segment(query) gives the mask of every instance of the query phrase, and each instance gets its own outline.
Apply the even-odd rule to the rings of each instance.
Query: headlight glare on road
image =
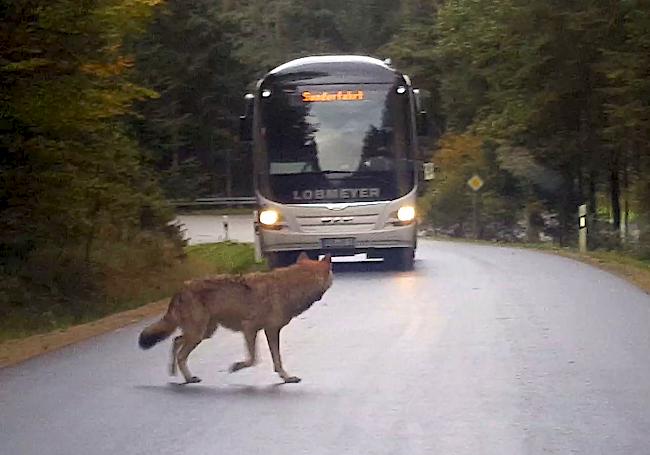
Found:
[[[398,220],[402,222],[409,222],[414,220],[415,216],[415,208],[412,206],[403,206],[398,210],[397,215]]]
[[[278,222],[280,218],[279,214],[276,210],[270,209],[265,209],[260,212],[259,217],[259,221],[264,225],[269,226],[273,226]]]

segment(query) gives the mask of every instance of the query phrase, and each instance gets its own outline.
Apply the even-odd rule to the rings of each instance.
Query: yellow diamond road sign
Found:
[[[476,191],[480,190],[483,186],[484,185],[484,181],[477,175],[472,176],[467,182],[468,186],[473,190]]]

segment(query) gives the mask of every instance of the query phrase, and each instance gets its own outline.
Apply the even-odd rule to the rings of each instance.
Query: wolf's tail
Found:
[[[146,327],[141,333],[139,337],[139,346],[143,349],[148,349],[150,348],[159,342],[169,337],[174,331],[178,327],[178,323],[173,314],[173,307],[180,302],[180,294],[176,294],[172,299],[168,308],[167,312],[162,319]]]

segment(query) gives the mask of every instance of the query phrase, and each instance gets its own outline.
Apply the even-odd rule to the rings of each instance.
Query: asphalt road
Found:
[[[283,355],[287,372],[303,377],[301,384],[278,385],[263,336],[258,341],[262,361],[256,367],[230,375],[228,366],[245,355],[241,335],[221,330],[190,356],[189,367],[205,382],[188,386],[173,385],[166,371],[169,340],[146,352],[138,349],[136,340],[144,322],[0,371],[0,455],[59,454],[279,454],[454,454],[650,454],[650,299],[646,293],[607,273],[564,258],[528,251],[422,240],[413,273],[385,272],[380,266],[338,265],[333,286],[323,299],[283,331]]]

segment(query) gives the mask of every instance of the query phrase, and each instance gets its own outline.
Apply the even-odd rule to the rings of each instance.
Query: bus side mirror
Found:
[[[254,95],[250,94],[246,94],[244,98],[245,105],[244,108],[244,114],[240,117],[239,134],[241,142],[248,142],[252,141],[252,133],[254,102]]]
[[[244,142],[248,142],[252,141],[252,123],[251,119],[246,116],[242,115],[240,118],[239,133],[240,141]]]
[[[423,110],[423,111],[418,112],[416,121],[417,131],[418,136],[422,137],[424,136],[428,136],[429,132],[429,123],[428,116],[427,112]]]
[[[416,128],[418,136],[427,136],[429,133],[428,117],[427,113],[423,108],[423,102],[422,100],[425,94],[418,88],[414,88],[413,91],[415,104],[416,118]]]

